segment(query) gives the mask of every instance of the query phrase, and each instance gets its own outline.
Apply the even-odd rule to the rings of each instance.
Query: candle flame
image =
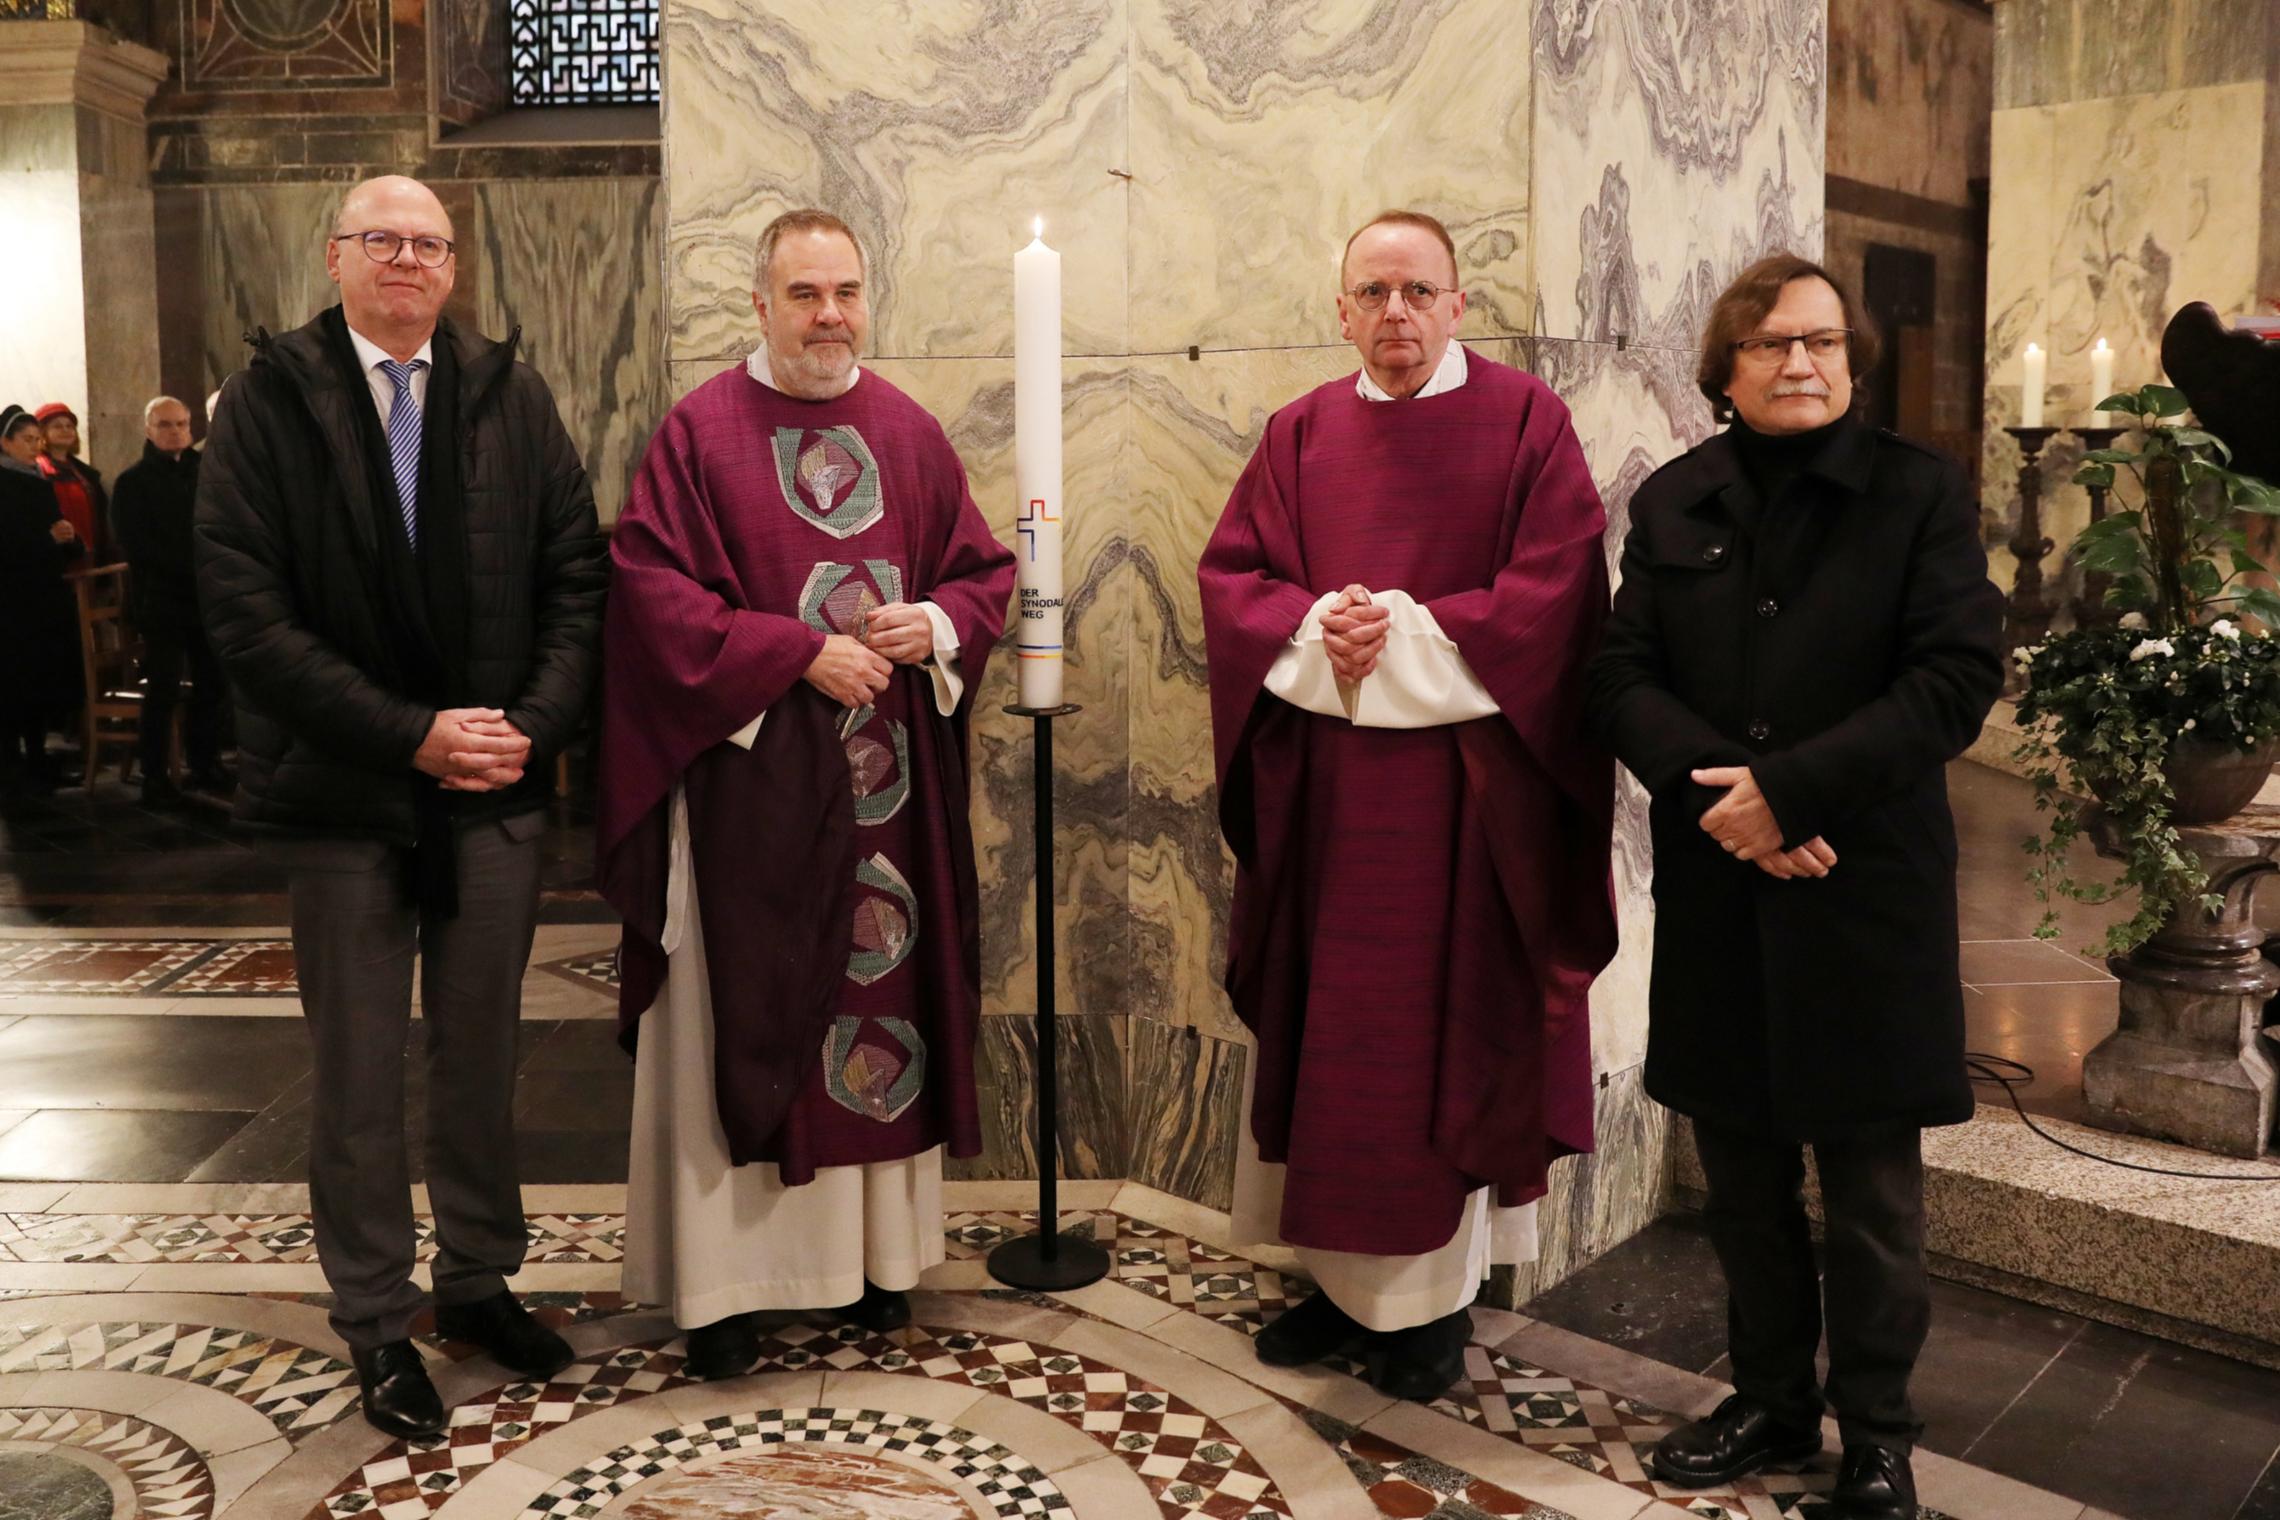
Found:
[[[1039,239],[1042,237],[1042,229],[1043,223],[1041,215],[1036,215],[1033,220],[1033,236]]]
[[[2095,345],[2095,351],[2108,351],[2108,343],[2103,337],[2099,337]]]
[[[2035,354],[2040,352],[2039,346],[2033,342],[2029,342],[2026,347],[2026,353],[2031,354]]]

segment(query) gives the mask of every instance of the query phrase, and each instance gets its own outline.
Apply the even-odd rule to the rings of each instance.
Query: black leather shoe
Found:
[[[760,1351],[759,1334],[749,1316],[735,1315],[688,1332],[684,1372],[690,1377],[705,1381],[736,1377],[749,1370],[758,1359]]]
[[[1909,1455],[1883,1446],[1870,1444],[1845,1447],[1839,1480],[1830,1497],[1837,1514],[1848,1520],[1917,1520],[1918,1506]]]
[[[371,1425],[392,1436],[409,1439],[437,1436],[445,1429],[446,1409],[426,1370],[421,1355],[409,1339],[352,1351],[352,1360],[362,1394],[362,1415]]]
[[[1378,1392],[1399,1399],[1428,1402],[1443,1394],[1464,1375],[1463,1353],[1471,1328],[1469,1312],[1462,1309],[1424,1324],[1374,1336],[1369,1356],[1372,1385]]]
[[[1331,1301],[1326,1293],[1318,1291],[1265,1326],[1254,1339],[1254,1352],[1261,1362],[1271,1366],[1296,1367],[1323,1361],[1363,1342],[1370,1332]]]
[[[1727,1397],[1712,1414],[1676,1430],[1655,1445],[1652,1464],[1656,1478],[1682,1487],[1704,1487],[1722,1484],[1769,1466],[1802,1462],[1819,1453],[1823,1441],[1818,1426],[1803,1427],[1781,1424],[1767,1407],[1741,1394]]]
[[[436,1314],[437,1335],[478,1345],[502,1366],[531,1378],[548,1377],[570,1364],[575,1354],[562,1337],[533,1318],[510,1290],[502,1290],[491,1297],[466,1304],[439,1307]]]
[[[866,1279],[863,1295],[853,1303],[835,1308],[832,1312],[838,1317],[861,1328],[877,1333],[887,1333],[910,1325],[912,1314],[907,1293],[879,1288]]]

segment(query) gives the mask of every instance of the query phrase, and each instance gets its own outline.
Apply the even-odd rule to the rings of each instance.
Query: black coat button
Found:
[[[1722,544],[1712,544],[1703,548],[1701,556],[1704,562],[1710,564],[1716,564],[1722,561],[1726,553],[1726,546]]]
[[[1756,611],[1761,618],[1772,618],[1778,614],[1779,606],[1775,599],[1769,597],[1760,600],[1756,606]]]
[[[1748,738],[1755,742],[1763,742],[1770,738],[1771,730],[1770,724],[1761,719],[1750,723],[1746,731]]]

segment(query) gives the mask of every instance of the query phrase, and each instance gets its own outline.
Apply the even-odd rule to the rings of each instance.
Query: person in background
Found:
[[[12,791],[53,789],[56,778],[46,752],[46,735],[58,717],[83,699],[75,600],[61,573],[85,553],[75,527],[59,512],[55,490],[37,464],[46,444],[38,418],[18,405],[0,408],[0,646],[8,655],[0,664],[0,784]]]
[[[219,761],[228,691],[199,619],[193,558],[193,522],[200,456],[191,443],[191,417],[185,403],[165,395],[146,404],[144,455],[117,478],[110,521],[118,546],[130,568],[129,615],[144,645],[145,703],[140,732],[143,801],[146,805],[172,802],[180,796],[170,776],[170,732],[185,676],[191,684],[184,736],[192,788],[226,796],[231,784]]]
[[[52,484],[60,511],[73,526],[88,555],[86,564],[105,565],[118,561],[108,530],[108,500],[101,472],[80,458],[82,442],[76,415],[64,402],[51,402],[40,407],[35,415],[43,430],[43,449],[36,463]]]

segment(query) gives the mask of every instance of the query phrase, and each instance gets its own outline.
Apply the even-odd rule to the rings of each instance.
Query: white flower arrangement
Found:
[[[2172,657],[2175,653],[2174,645],[2169,639],[2148,639],[2141,641],[2131,650],[2128,657],[2131,662],[2140,662],[2155,656]]]

